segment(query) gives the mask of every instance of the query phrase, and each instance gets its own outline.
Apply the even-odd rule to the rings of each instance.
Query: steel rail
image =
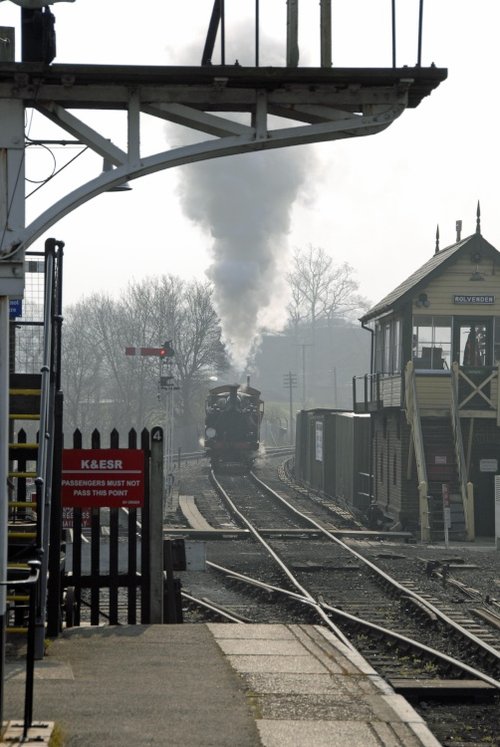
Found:
[[[336,537],[315,520],[299,511],[284,498],[258,478],[255,473],[250,472],[251,479],[262,489],[272,495],[290,510],[302,519],[307,521],[319,530],[332,541],[345,549],[401,594],[410,596],[435,614],[442,621],[494,658],[500,662],[500,651],[485,642],[456,622],[434,605],[412,590],[407,588],[358,552]]]
[[[255,579],[246,575],[224,567],[210,561],[206,561],[206,565],[207,565],[222,573],[235,579],[243,581],[246,583],[270,592],[283,594],[297,601],[311,604],[310,603],[312,599],[283,588],[263,582],[258,579]]]
[[[316,608],[318,614],[332,631],[350,650],[354,651],[355,649],[352,644],[331,620],[323,610],[319,604],[299,582],[277,554],[255,528],[237,508],[226,492],[216,478],[212,469],[209,473],[209,478],[215,488],[232,511],[249,530],[254,537],[265,549],[268,553],[278,565],[295,588],[297,588],[303,596],[309,600],[312,605]]]
[[[223,608],[218,606],[212,602],[206,601],[193,596],[185,592],[181,591],[181,597],[192,603],[197,605],[217,614],[225,619],[238,624],[246,624],[244,620],[228,612]]]
[[[295,451],[295,448],[284,446],[286,447],[264,447],[262,452],[257,453],[257,458],[259,457],[283,455],[293,455]],[[205,451],[195,451],[193,452],[185,452],[180,454],[180,461],[183,462],[197,461],[201,459],[208,458]],[[176,455],[175,461],[179,462],[179,455]]]
[[[331,613],[349,620],[355,623],[374,630],[394,639],[399,642],[409,645],[458,668],[467,673],[493,686],[500,690],[500,681],[499,681],[459,660],[455,659],[447,654],[443,653],[415,640],[354,615],[323,602],[321,607]]]
[[[500,682],[465,663],[409,637],[334,607],[320,600],[318,602],[322,609],[330,613],[348,620],[356,625],[372,630],[405,645],[421,651],[425,655],[439,660],[481,680],[500,690]],[[293,600],[315,608],[317,605],[312,605],[310,599],[299,595],[282,588],[274,586],[211,562],[207,561],[208,565],[232,578],[236,579],[269,592],[275,592],[280,593]]]

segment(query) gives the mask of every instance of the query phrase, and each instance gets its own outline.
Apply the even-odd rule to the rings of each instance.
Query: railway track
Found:
[[[475,743],[488,738],[488,722],[497,718],[492,713],[499,703],[500,639],[492,626],[477,617],[459,620],[455,610],[442,610],[438,601],[428,594],[420,594],[414,582],[394,578],[333,534],[338,531],[335,514],[324,501],[311,502],[305,492],[288,501],[284,496],[285,490],[272,490],[255,476],[211,475],[235,524],[246,527],[255,542],[236,542],[229,567],[210,561],[210,570],[222,576],[229,595],[241,595],[239,608],[243,620],[255,620],[254,611],[262,612],[262,605],[288,612],[296,621],[328,624],[351,646],[357,648],[395,689],[417,701],[438,703],[435,712],[440,714],[440,725],[428,712],[424,715],[445,745],[458,720],[445,715],[454,712],[448,705],[443,712],[436,698],[462,700],[461,708],[469,709],[469,701],[488,698],[493,702],[484,705],[479,717],[473,709],[469,716]],[[218,604],[221,615],[234,610],[234,604]],[[342,510],[340,523],[356,525]],[[264,556],[273,557],[272,570]],[[240,602],[250,594],[251,602]]]
[[[293,577],[293,584],[304,594],[305,590],[314,600],[321,596],[330,609],[347,612],[358,619],[391,629],[408,638],[418,634],[421,621],[425,622],[423,637],[428,638],[428,628],[431,624],[442,636],[447,650],[454,650],[457,657],[465,651],[476,658],[478,670],[482,668],[483,673],[496,679],[500,673],[500,635],[491,632],[490,627],[477,625],[471,620],[472,630],[466,626],[467,619],[458,622],[416,591],[413,585],[404,585],[331,533],[334,528],[329,521],[317,521],[311,513],[302,512],[252,474],[252,484],[247,477],[216,478],[212,473],[211,478],[226,502],[279,565],[288,580]],[[278,531],[286,522],[286,528],[306,529],[313,527],[321,531],[323,536],[319,550],[320,563],[309,560],[312,539],[292,542],[279,539],[273,541],[265,540],[259,532],[259,528],[271,528],[273,523]],[[271,510],[272,501],[277,501],[277,508]],[[318,540],[314,540],[316,554],[318,554]]]

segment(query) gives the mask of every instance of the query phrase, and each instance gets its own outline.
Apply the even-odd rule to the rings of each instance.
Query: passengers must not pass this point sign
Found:
[[[138,449],[64,449],[62,464],[62,506],[88,508],[97,507],[122,507],[135,508],[142,507],[144,502],[144,452]]]

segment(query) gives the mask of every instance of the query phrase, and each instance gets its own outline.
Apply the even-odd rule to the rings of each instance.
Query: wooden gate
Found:
[[[84,497],[80,507],[67,508],[63,500],[62,519],[63,538],[66,534],[63,579],[63,612],[67,626],[86,624],[146,624],[151,622],[151,596],[150,531],[151,485],[151,438],[162,441],[162,429],[156,428],[150,433],[146,430],[142,430],[139,447],[135,430],[130,431],[126,448],[142,451],[144,468],[144,498],[142,507],[84,507]],[[92,434],[90,449],[103,450],[100,434],[96,429]],[[110,435],[109,449],[120,449],[118,432],[114,430]],[[82,450],[82,434],[77,430],[73,437],[73,449]]]

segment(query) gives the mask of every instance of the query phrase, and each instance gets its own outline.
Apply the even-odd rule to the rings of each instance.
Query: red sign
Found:
[[[64,449],[62,464],[62,506],[89,508],[96,507],[127,507],[131,508],[142,507],[144,500],[144,452],[137,449]]]

